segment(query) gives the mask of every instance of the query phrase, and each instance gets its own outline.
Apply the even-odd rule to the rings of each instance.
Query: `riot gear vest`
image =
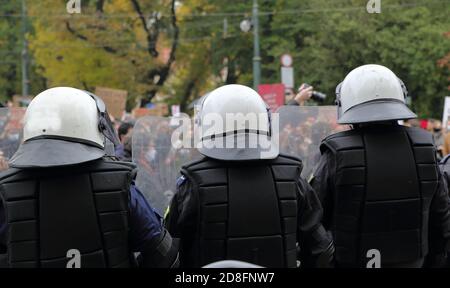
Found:
[[[10,169],[0,176],[0,193],[5,211],[7,226],[7,265],[14,268],[25,267],[56,267],[63,268],[74,265],[78,256],[81,268],[98,267],[129,267],[131,263],[128,246],[129,188],[134,175],[134,168],[132,164],[103,159],[75,166],[40,169]]]
[[[183,167],[182,172],[193,184],[193,194],[194,200],[197,205],[197,234],[193,245],[195,266],[201,266],[224,259],[239,260],[256,264],[266,267],[296,267],[297,253],[296,249],[297,233],[298,180],[302,169],[302,164],[299,159],[292,157],[279,155],[276,159],[243,162],[219,161],[206,157]]]
[[[332,178],[334,203],[331,227],[327,227],[333,233],[336,250],[335,258],[340,265],[365,267],[371,256],[371,249],[377,249],[381,256],[381,267],[401,265],[405,263],[419,263],[428,254],[428,220],[431,201],[438,186],[438,169],[435,156],[435,151],[431,134],[421,129],[394,125],[372,125],[353,130],[337,133],[326,138],[321,145],[321,153],[328,149],[335,158],[336,168]]]

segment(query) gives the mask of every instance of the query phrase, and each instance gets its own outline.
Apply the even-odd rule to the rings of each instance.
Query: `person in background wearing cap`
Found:
[[[178,265],[178,251],[176,243],[162,225],[162,220],[154,211],[133,184],[136,169],[132,163],[116,161],[113,156],[107,155],[106,148],[115,146],[119,143],[105,106],[100,98],[88,92],[72,88],[60,87],[46,90],[34,98],[26,111],[24,129],[24,141],[9,162],[10,168],[0,175],[0,267],[25,268],[69,267],[81,268],[104,267],[131,267],[135,265],[134,252],[140,253],[142,267],[169,267]]]
[[[397,120],[411,119],[418,117],[405,105],[406,88],[402,81],[388,68],[378,65],[364,65],[351,71],[336,88],[338,123],[352,125],[354,129],[330,135],[323,140],[320,149],[322,154],[318,166],[310,183],[320,198],[324,211],[324,227],[333,234],[336,249],[335,258],[337,267],[408,267],[439,266],[444,264],[450,235],[450,218],[447,193],[437,166],[436,151],[431,134],[420,128],[406,127],[398,124]]]
[[[199,151],[204,157],[183,166],[181,172],[182,176],[177,180],[177,191],[166,214],[166,227],[173,236],[180,239],[180,261],[182,267],[199,267],[221,260],[236,260],[267,267],[279,267],[297,268],[300,257],[301,267],[330,267],[335,247],[320,222],[322,213],[319,201],[309,185],[300,175],[302,170],[302,163],[298,158],[279,154],[270,112],[261,97],[253,89],[240,85],[226,85],[215,90],[202,100],[200,111],[195,120],[201,138]],[[297,246],[301,249],[299,259]],[[260,119],[255,122],[248,119]]]

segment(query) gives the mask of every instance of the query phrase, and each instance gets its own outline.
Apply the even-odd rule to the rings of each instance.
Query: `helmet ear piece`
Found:
[[[398,81],[400,82],[400,85],[402,89],[402,90],[405,100],[408,96],[408,91],[406,86],[403,81],[399,78],[398,77]]]
[[[266,109],[268,117],[268,126],[269,130],[268,132],[268,136],[272,136],[272,117],[270,109],[266,104]]]
[[[338,84],[336,88],[335,93],[336,97],[335,104],[336,105],[339,107],[341,107],[341,94],[340,96],[341,92],[342,82]]]
[[[103,132],[104,131],[106,127],[105,126],[104,121],[101,121],[101,118],[98,124],[98,128],[100,132]]]

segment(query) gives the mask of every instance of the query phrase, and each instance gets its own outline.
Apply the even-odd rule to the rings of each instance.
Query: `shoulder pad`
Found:
[[[201,165],[209,160],[213,159],[205,156],[201,155],[199,158],[195,159],[190,162],[187,163],[181,166],[182,170],[185,169],[189,169],[195,167],[196,169],[198,165],[199,166],[201,167]]]
[[[14,168],[10,168],[2,172],[0,172],[0,181],[2,181],[6,179],[11,178],[16,175],[20,173],[21,171],[20,169]]]
[[[130,169],[134,169],[138,167],[137,166],[135,163],[131,162],[123,161],[119,161],[119,160],[106,157],[103,158],[103,159],[105,163],[112,164],[117,164],[115,165],[126,167]]]
[[[413,127],[404,127],[405,130],[408,134],[414,146],[415,145],[434,145],[434,142],[432,134],[425,130],[421,128]]]
[[[297,157],[292,155],[284,154],[280,153],[277,158],[269,160],[271,164],[287,164],[301,166],[303,169],[303,163],[301,159]]]
[[[322,141],[320,145],[320,150],[322,155],[326,149],[330,149],[331,151],[335,152],[342,149],[354,148],[358,148],[365,147],[362,140],[360,131],[351,129],[353,130],[344,131],[340,132],[330,135],[324,139]]]

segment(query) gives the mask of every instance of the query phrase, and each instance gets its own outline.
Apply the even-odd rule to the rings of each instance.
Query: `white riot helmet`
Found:
[[[405,105],[405,99],[407,96],[407,91],[405,86],[401,80],[389,69],[383,66],[374,64],[370,64],[361,66],[353,70],[345,77],[344,81],[337,86],[336,91],[336,103],[338,106],[338,123],[343,124],[349,124],[373,122],[392,120],[404,120],[418,117]]]
[[[98,159],[104,156],[106,139],[117,144],[117,138],[110,121],[105,105],[101,99],[91,93],[73,88],[59,87],[46,90],[35,97],[31,102],[27,109],[24,120],[24,142],[10,160],[10,166],[18,168],[48,167],[73,165]]]
[[[196,118],[196,123],[199,140],[199,152],[206,156],[216,159],[223,160],[248,160],[271,159],[278,157],[278,145],[272,132],[270,111],[258,93],[252,89],[242,85],[233,84],[231,85],[226,85],[216,89],[207,95],[200,104],[199,111]]]

